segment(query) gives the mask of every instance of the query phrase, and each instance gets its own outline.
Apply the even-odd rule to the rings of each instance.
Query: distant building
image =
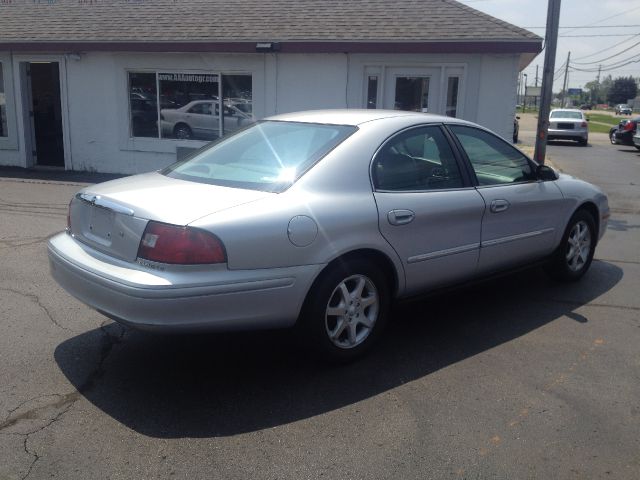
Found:
[[[180,154],[255,120],[277,113],[320,108],[382,108],[427,111],[477,121],[509,139],[513,125],[518,74],[541,50],[541,37],[451,0],[364,0],[303,2],[292,0],[157,0],[117,1],[109,0],[37,2],[26,0],[0,2],[0,165],[51,166],[74,170],[127,173],[155,170],[173,162]]]

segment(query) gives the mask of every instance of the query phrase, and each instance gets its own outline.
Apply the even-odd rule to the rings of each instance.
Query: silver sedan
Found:
[[[555,109],[550,112],[548,135],[548,140],[576,140],[580,145],[585,146],[588,144],[588,120],[582,111],[577,109]]]
[[[185,330],[253,329],[297,326],[303,338],[328,357],[345,361],[361,354],[380,336],[392,301],[546,259],[549,273],[562,280],[578,280],[590,266],[596,244],[605,232],[609,215],[607,198],[597,187],[537,164],[500,137],[475,124],[457,119],[410,112],[371,110],[340,110],[295,113],[269,118],[222,139],[184,160],[160,171],[90,186],[79,192],[70,203],[68,229],[49,240],[48,249],[52,276],[72,295],[116,321],[142,329]]]

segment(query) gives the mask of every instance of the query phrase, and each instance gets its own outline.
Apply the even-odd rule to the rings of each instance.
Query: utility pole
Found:
[[[597,78],[596,91],[596,97],[594,103],[598,104],[598,99],[600,84],[600,78],[602,66],[601,63],[599,66]]]
[[[553,76],[555,68],[555,62],[561,2],[561,0],[549,0],[548,5],[547,20],[545,40],[545,57],[543,71],[541,94],[541,101],[538,119],[534,157],[537,162],[542,165],[545,161],[550,109],[553,85]]]
[[[536,65],[536,70],[535,83],[535,87],[538,87],[538,71],[539,65]]]
[[[567,88],[568,74],[570,58],[570,53],[572,52],[568,52],[568,55],[565,69],[563,85],[561,105],[564,109],[565,105],[565,101],[567,94]]]

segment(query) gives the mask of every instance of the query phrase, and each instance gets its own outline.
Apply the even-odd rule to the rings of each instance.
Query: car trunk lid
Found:
[[[72,235],[81,241],[106,254],[131,262],[136,260],[139,244],[147,224],[151,220],[177,225],[187,225],[204,216],[239,205],[258,200],[272,194],[266,192],[240,189],[196,183],[167,177],[158,173],[151,173],[113,181],[87,187],[74,197],[70,205],[70,228]]]

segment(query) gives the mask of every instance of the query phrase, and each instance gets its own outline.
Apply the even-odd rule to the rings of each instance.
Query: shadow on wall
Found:
[[[622,269],[605,262],[595,261],[588,275],[580,282],[568,285],[551,282],[538,268],[426,300],[412,302],[394,308],[386,337],[368,357],[348,366],[330,366],[313,361],[305,352],[292,348],[289,332],[253,332],[218,335],[157,335],[133,331],[114,324],[87,332],[61,343],[55,351],[55,360],[70,382],[94,405],[129,428],[147,436],[166,438],[227,436],[269,428],[326,413],[382,393],[405,383],[425,376],[501,344],[515,339],[564,316],[575,320],[575,329],[589,320],[573,311],[614,287],[623,277]]]

